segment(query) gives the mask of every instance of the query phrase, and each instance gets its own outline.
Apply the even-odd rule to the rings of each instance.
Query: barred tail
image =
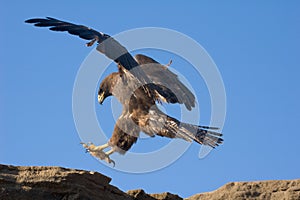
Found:
[[[221,138],[222,134],[211,130],[215,130],[219,129],[215,127],[204,126],[200,126],[184,123],[180,123],[179,128],[178,134],[180,135],[184,135],[200,144],[207,145],[213,148],[214,148],[223,142],[223,139]]]
[[[216,131],[219,129],[217,127],[203,126],[194,125],[186,123],[181,122],[174,118],[164,114],[155,112],[155,115],[151,115],[150,119],[149,124],[146,128],[141,130],[149,135],[158,135],[163,137],[174,138],[180,138],[190,142],[194,141],[200,144],[207,145],[213,148],[223,143],[222,134]]]

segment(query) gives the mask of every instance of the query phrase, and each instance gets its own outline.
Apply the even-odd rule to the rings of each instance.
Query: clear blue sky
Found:
[[[0,163],[16,165],[51,165],[98,171],[113,178],[112,183],[123,190],[141,188],[150,193],[157,193],[167,191],[186,197],[196,193],[213,190],[228,182],[274,179],[292,179],[299,178],[300,161],[299,156],[300,135],[298,126],[300,122],[300,93],[299,84],[300,64],[299,60],[300,32],[299,1],[233,1],[195,1],[191,3],[175,1],[158,1],[125,3],[124,1],[84,1],[78,3],[73,1],[1,1],[0,8],[1,31],[0,36],[0,138]],[[201,161],[198,157],[199,145],[193,144],[183,156],[171,165],[158,171],[144,174],[133,174],[120,172],[103,165],[84,152],[74,124],[72,113],[72,91],[78,68],[91,49],[84,46],[85,41],[65,33],[55,33],[23,23],[28,18],[49,16],[90,26],[98,30],[112,35],[129,29],[149,26],[169,28],[183,33],[193,38],[205,48],[217,65],[223,78],[227,95],[227,113],[224,131],[225,143]],[[102,106],[97,106],[99,117],[110,114],[109,102]],[[166,64],[171,58],[156,52],[155,59]],[[114,124],[107,119],[105,127],[111,131]],[[184,74],[182,66],[178,66],[173,59],[173,67]],[[204,119],[209,119],[209,112],[205,112],[200,114]],[[142,142],[136,144],[135,151],[142,149]],[[204,85],[195,91],[200,93],[206,89]],[[155,141],[165,140],[156,137]]]

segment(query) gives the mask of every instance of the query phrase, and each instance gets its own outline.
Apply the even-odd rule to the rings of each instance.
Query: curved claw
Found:
[[[100,148],[96,146],[92,143],[81,143],[86,150],[86,154],[88,152],[93,156],[101,160],[105,160],[106,162],[110,164],[111,162],[113,165],[114,168],[115,166],[115,161],[111,159],[110,159],[109,155],[112,153],[106,153]]]
[[[108,157],[106,158],[109,158],[105,161],[110,164],[111,162],[113,165],[114,168],[115,166],[115,161],[111,159]]]

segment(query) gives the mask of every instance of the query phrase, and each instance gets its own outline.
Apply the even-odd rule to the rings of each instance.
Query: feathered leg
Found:
[[[137,126],[135,125],[129,126],[132,122],[129,121],[128,123],[121,123],[121,120],[118,120],[114,128],[113,134],[108,143],[112,148],[112,150],[121,154],[125,154],[132,146],[137,141],[139,134],[139,130]]]
[[[140,131],[138,127],[137,126],[133,124],[132,120],[126,120],[121,117],[117,122],[114,129],[112,136],[109,141],[105,144],[100,146],[95,146],[94,144],[90,143],[86,144],[82,143],[83,147],[93,156],[99,159],[104,160],[109,163],[112,163],[115,167],[115,162],[109,157],[112,153],[117,152],[121,154],[125,154],[137,140]],[[102,151],[107,148],[110,147],[112,148],[108,151],[106,152]]]

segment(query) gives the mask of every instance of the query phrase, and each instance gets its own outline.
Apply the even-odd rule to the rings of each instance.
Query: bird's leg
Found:
[[[111,149],[105,153],[107,155],[105,159],[106,162],[114,164],[113,165],[113,167],[115,167],[115,163],[112,159],[111,160],[109,156],[116,151],[113,149]]]
[[[109,156],[115,151],[112,149],[107,152],[102,151],[110,145],[107,143],[103,145],[99,146],[96,146],[92,143],[81,143],[86,150],[88,152],[93,156],[102,160],[104,160],[108,163],[112,163],[114,167],[115,165],[115,163]]]
[[[115,152],[115,151],[116,150],[112,149],[106,152],[106,153],[108,156]]]

